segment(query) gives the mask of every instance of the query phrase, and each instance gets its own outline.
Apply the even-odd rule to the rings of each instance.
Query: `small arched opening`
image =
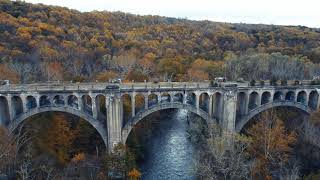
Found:
[[[22,114],[23,110],[23,104],[21,98],[18,96],[14,96],[10,99],[12,100],[12,105],[14,117],[18,116],[18,115]]]
[[[26,98],[27,102],[26,101],[27,105],[27,110],[29,110],[33,109],[37,107],[37,103],[35,97],[31,96],[27,96]]]
[[[79,107],[78,98],[74,95],[69,95],[68,98],[68,106],[72,107],[73,108],[78,109]]]
[[[145,98],[143,94],[140,93],[136,95],[135,98],[135,112],[136,114],[144,110],[145,108]]]
[[[297,102],[301,103],[305,105],[307,105],[307,93],[304,91],[300,91],[298,94],[297,98]]]
[[[283,101],[284,100],[284,96],[282,92],[280,91],[278,91],[274,94],[273,101],[277,102],[275,101]]]
[[[295,100],[295,93],[292,91],[288,91],[286,94],[285,100],[288,101],[294,102]]]
[[[244,92],[239,92],[237,98],[237,117],[240,117],[246,114],[247,94]]]
[[[50,98],[46,95],[44,95],[40,97],[39,102],[40,107],[46,107],[51,105],[51,103]]]
[[[148,108],[149,108],[158,104],[158,95],[157,95],[153,93],[152,92],[149,96],[148,94]]]
[[[267,103],[271,102],[271,93],[267,91],[262,93],[261,103],[262,105]]]
[[[317,110],[319,98],[319,95],[317,91],[311,91],[309,97],[308,105],[311,109],[316,110]]]
[[[161,103],[170,103],[171,101],[171,97],[169,93],[162,93],[161,96]]]
[[[132,107],[131,96],[129,94],[125,94],[123,95],[122,95],[121,99],[123,107],[123,121],[122,119],[123,123],[121,124],[125,125],[128,122],[131,117],[132,119]]]
[[[183,94],[181,93],[176,93],[173,98],[173,101],[176,102],[183,103]]]
[[[83,95],[82,98],[82,103],[83,111],[91,115],[93,114],[92,111],[92,98],[88,95]]]
[[[249,110],[251,110],[255,108],[260,104],[259,101],[259,94],[256,92],[252,92],[249,96],[249,107],[248,105]]]
[[[202,93],[199,98],[199,107],[203,110],[208,113],[209,111],[209,99],[210,101],[208,93]]]
[[[188,93],[187,98],[187,104],[189,104],[195,107],[196,105],[195,106],[196,102],[196,97],[195,93]]]
[[[62,95],[57,95],[55,96],[54,96],[53,100],[53,104],[56,106],[64,106],[65,105],[64,98]]]
[[[103,95],[100,94],[96,96],[95,99],[96,106],[97,110],[97,115],[98,119],[105,119],[106,117],[106,97]]]
[[[213,117],[218,120],[219,123],[222,119],[221,120],[222,115],[223,103],[223,97],[221,93],[220,92],[216,92],[213,96],[212,98],[213,112]]]

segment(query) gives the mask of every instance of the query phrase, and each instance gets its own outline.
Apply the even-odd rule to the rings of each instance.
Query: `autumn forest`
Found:
[[[231,81],[261,82],[271,80],[285,85],[287,81],[308,80],[320,76],[320,29],[301,26],[281,26],[275,25],[231,23],[192,20],[157,16],[143,16],[120,12],[97,11],[83,12],[62,7],[28,3],[19,1],[0,0],[0,80],[9,80],[13,84],[60,82],[76,83],[81,82],[107,82],[113,79],[120,79],[124,82],[157,82],[161,81],[178,82],[191,81],[195,82],[210,81],[217,77],[225,77]],[[0,127],[0,178],[29,180],[30,179],[139,179],[143,176],[138,164],[144,161],[144,144],[149,141],[152,133],[160,122],[161,113],[155,113],[137,126],[126,144],[120,144],[111,152],[107,152],[97,132],[81,118],[62,113],[44,113],[27,120],[25,124],[12,135],[5,127]],[[228,179],[235,180],[254,179],[269,180],[273,179],[288,180],[302,179],[311,180],[320,179],[320,148],[319,144],[320,130],[320,113],[316,112],[310,116],[302,116],[298,110],[287,108],[277,108],[263,113],[250,124],[240,133],[231,135],[235,145],[226,144],[226,137],[222,136],[220,127],[206,125],[196,117],[188,114],[188,132],[190,143],[201,148],[197,148],[193,179]]]

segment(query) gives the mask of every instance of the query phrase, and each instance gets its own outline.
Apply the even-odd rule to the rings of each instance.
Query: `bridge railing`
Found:
[[[269,85],[263,85],[250,86],[246,83],[242,83],[230,82],[222,83],[221,86],[215,87],[210,86],[210,82],[165,82],[153,83],[149,82],[143,83],[122,83],[118,84],[104,83],[96,83],[46,83],[24,84],[16,84],[4,85],[0,86],[0,92],[7,91],[61,91],[66,90],[70,91],[77,90],[105,90],[108,85],[114,85],[119,86],[120,89],[125,91],[128,90],[133,90],[156,89],[200,89],[217,88],[221,88],[226,87],[231,84],[236,84],[236,87],[240,89],[245,88],[268,88],[272,89],[277,88],[319,88],[320,90],[320,85],[303,84],[295,85],[279,85],[275,86]]]

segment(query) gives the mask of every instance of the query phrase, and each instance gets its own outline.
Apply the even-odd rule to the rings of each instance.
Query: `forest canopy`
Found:
[[[38,82],[62,80],[89,81],[106,81],[111,78],[117,77],[136,81],[151,80],[156,77],[162,80],[191,81],[205,80],[227,74],[230,79],[239,78],[237,72],[233,68],[245,64],[250,68],[255,68],[256,58],[263,63],[265,58],[270,58],[269,63],[279,64],[273,61],[274,57],[285,59],[290,59],[292,63],[299,64],[299,72],[302,76],[296,75],[284,78],[291,79],[298,79],[309,78],[318,72],[318,67],[320,51],[320,30],[301,26],[287,26],[220,23],[208,21],[196,21],[156,16],[142,16],[119,12],[96,11],[83,13],[78,11],[61,7],[33,4],[17,1],[0,0],[0,76],[17,83]],[[269,78],[274,75],[269,69],[267,75],[254,75],[257,80]],[[243,78],[252,77],[251,74],[240,74]],[[255,69],[246,69],[247,73]]]

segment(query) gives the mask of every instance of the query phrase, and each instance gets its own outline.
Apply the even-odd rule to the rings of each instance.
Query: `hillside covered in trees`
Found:
[[[203,80],[226,74],[232,79],[242,77],[246,79],[269,79],[274,76],[280,79],[298,79],[309,78],[317,74],[320,52],[320,30],[300,26],[298,27],[267,25],[234,24],[205,21],[195,21],[155,16],[141,16],[119,12],[81,12],[60,7],[41,5],[37,5],[16,1],[0,0],[0,76],[18,83],[60,80],[93,81],[97,80],[105,81],[110,78],[119,77],[129,80],[141,81],[159,77],[163,80]],[[273,72],[272,67],[287,68],[287,63],[289,67],[284,72],[292,72],[299,73],[289,76],[285,73]],[[256,74],[251,74],[254,69]]]

